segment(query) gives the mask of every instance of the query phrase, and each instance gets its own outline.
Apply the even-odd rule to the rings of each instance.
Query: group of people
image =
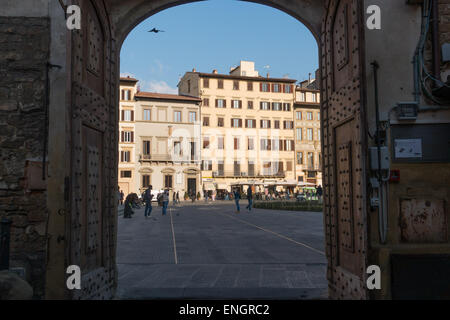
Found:
[[[250,213],[252,208],[253,202],[253,192],[251,186],[249,186],[247,190],[247,194],[246,194],[248,202],[248,204],[246,208]],[[241,199],[241,194],[239,190],[240,189],[235,189],[232,194],[235,201],[236,207],[236,213],[239,213],[240,211],[240,206],[239,202]]]
[[[124,205],[124,218],[131,218],[134,213],[133,209],[140,208],[140,201],[138,196],[134,193],[129,194],[124,200],[124,196],[123,191],[119,191],[119,200],[120,204]],[[153,190],[151,184],[144,192],[142,195],[142,201],[145,205],[145,209],[144,214],[145,218],[150,217],[152,210],[152,201],[154,196],[151,191]],[[162,215],[166,215],[169,201],[169,190],[165,189],[162,193],[158,194],[157,199],[158,204],[162,205]],[[179,194],[174,194],[174,203],[179,202]]]

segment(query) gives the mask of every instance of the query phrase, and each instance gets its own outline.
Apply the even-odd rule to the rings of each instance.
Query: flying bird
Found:
[[[155,29],[157,28],[153,28],[153,29],[148,31],[148,32],[152,32],[156,33],[160,32],[164,32],[166,31]]]

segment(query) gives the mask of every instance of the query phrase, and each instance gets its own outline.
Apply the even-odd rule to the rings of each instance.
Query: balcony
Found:
[[[213,177],[216,178],[237,178],[241,177],[250,178],[283,178],[285,177],[285,173],[284,171],[276,172],[277,173],[271,172],[246,172],[224,171],[214,171],[213,173]]]
[[[174,157],[170,154],[140,154],[139,157],[139,162],[159,162],[157,161],[164,162],[171,162],[192,163],[196,163],[201,161],[198,159],[186,159],[182,157]]]
[[[302,170],[305,171],[322,171],[321,166],[317,165],[303,165],[303,166]]]

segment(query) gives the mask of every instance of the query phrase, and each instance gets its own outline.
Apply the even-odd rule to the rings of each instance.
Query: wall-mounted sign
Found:
[[[399,159],[400,158],[422,158],[422,139],[395,139],[394,142],[395,158]]]

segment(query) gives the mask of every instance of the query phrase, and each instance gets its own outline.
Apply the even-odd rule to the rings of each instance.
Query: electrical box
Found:
[[[418,103],[416,102],[398,102],[397,105],[396,111],[397,119],[400,120],[413,120],[417,119],[418,109]]]
[[[388,147],[384,146],[383,145],[380,149],[381,161],[381,165],[380,169],[383,170],[389,170],[390,166],[390,162],[389,151]],[[379,169],[378,166],[378,148],[376,147],[370,147],[370,153],[371,169],[375,171]]]

